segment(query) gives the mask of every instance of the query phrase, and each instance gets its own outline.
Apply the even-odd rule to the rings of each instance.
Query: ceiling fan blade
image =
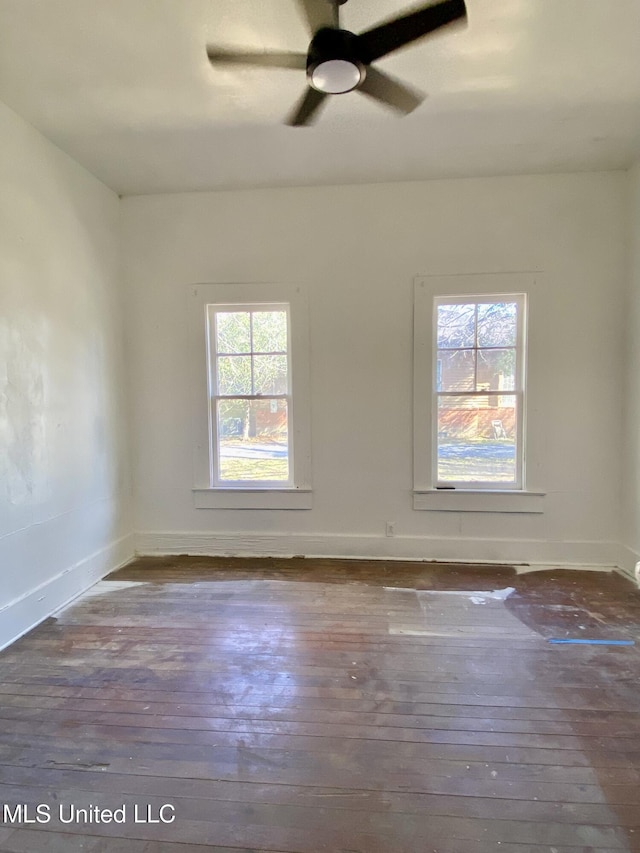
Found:
[[[211,46],[207,46],[207,54],[210,62],[214,65],[243,65],[259,67],[268,67],[289,68],[299,70],[306,70],[306,55],[301,53],[282,51],[249,51],[222,49]]]
[[[358,42],[360,57],[365,64],[369,63],[429,34],[446,25],[465,19],[467,14],[464,0],[441,0],[441,2],[418,9],[403,16],[377,26],[359,35]]]
[[[308,24],[311,35],[314,36],[319,29],[326,28],[339,28],[339,23],[338,0],[297,0]]]
[[[293,126],[302,126],[310,124],[314,119],[319,108],[327,97],[327,94],[319,91],[309,86],[286,121],[286,124]]]
[[[369,66],[365,78],[358,88],[359,91],[368,96],[389,106],[399,112],[406,114],[410,113],[423,102],[425,96],[412,89],[389,75]]]

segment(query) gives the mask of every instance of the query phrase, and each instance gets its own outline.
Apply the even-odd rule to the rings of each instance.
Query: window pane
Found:
[[[250,327],[249,312],[217,312],[215,316],[216,342],[216,352],[221,353],[250,353]]]
[[[475,303],[473,304],[465,304],[437,305],[437,347],[442,348],[471,347],[475,346]]]
[[[493,349],[478,351],[477,390],[515,390],[515,371],[516,353],[515,349]]]
[[[439,369],[439,385],[438,390],[445,391],[454,391],[475,390],[475,352],[467,350],[456,351],[452,350],[442,350],[438,352]]]
[[[217,401],[219,480],[228,482],[249,480],[254,481],[287,481],[289,477],[288,420],[287,402],[283,400],[230,400]]]
[[[439,483],[453,482],[470,483],[499,482],[512,484],[516,482],[516,395],[503,395],[471,396],[461,395],[454,397],[441,397],[438,402],[437,477]]]
[[[507,346],[515,346],[517,331],[517,304],[513,302],[496,302],[494,303],[478,304],[478,346],[482,347]]]
[[[269,311],[267,312],[253,312],[253,352],[287,352],[287,313],[283,311]]]
[[[252,394],[251,375],[251,356],[222,356],[217,358],[218,386],[217,394],[221,395],[233,395]]]
[[[272,356],[265,355],[261,356],[254,356],[254,394],[286,394],[288,389],[287,372],[287,356]]]

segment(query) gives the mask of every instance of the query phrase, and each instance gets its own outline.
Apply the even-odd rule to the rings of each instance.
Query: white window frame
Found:
[[[526,488],[526,458],[528,441],[526,411],[527,318],[519,311],[521,354],[517,367],[521,380],[515,387],[520,389],[517,442],[519,475],[516,483],[438,483],[436,463],[437,443],[437,374],[436,299],[449,304],[453,302],[514,301],[514,295],[522,293],[529,317],[537,275],[526,273],[498,273],[442,276],[421,276],[415,279],[414,294],[414,475],[413,502],[415,510],[543,513],[544,492]]]
[[[289,477],[285,480],[239,480],[231,481],[220,479],[220,466],[218,424],[216,413],[218,400],[243,399],[251,401],[282,400],[286,401],[288,426],[293,422],[293,399],[291,391],[291,340],[290,307],[288,303],[224,304],[211,304],[207,305],[209,409],[210,451],[210,480],[212,488],[242,488],[246,489],[259,488],[292,488],[295,483],[293,441],[292,431],[288,429],[288,437],[287,444]],[[247,313],[259,311],[285,311],[287,321],[287,390],[284,394],[222,395],[218,394],[217,359],[218,354],[215,330],[215,317],[222,313]]]
[[[491,491],[500,490],[522,490],[524,477],[524,431],[523,426],[525,417],[526,307],[526,294],[522,293],[447,295],[433,297],[433,335],[432,339],[434,372],[432,378],[432,462],[434,485],[436,489],[474,489]],[[515,389],[507,391],[444,391],[438,390],[438,368],[437,309],[439,305],[446,304],[476,305],[497,303],[501,301],[515,303],[517,307],[516,340],[514,349],[516,354],[515,377]],[[440,398],[449,396],[480,397],[512,396],[516,398],[516,421],[515,450],[516,475],[513,482],[504,483],[488,481],[440,481],[437,476],[438,444],[438,403]],[[478,347],[476,328],[476,338],[473,348],[460,348],[455,351],[467,350],[477,352],[483,348]]]
[[[191,353],[193,383],[194,484],[193,491],[195,507],[205,509],[310,509],[312,505],[311,481],[308,310],[306,295],[302,286],[276,283],[224,284],[195,284],[189,288]],[[215,334],[210,334],[211,320],[217,310],[239,311],[272,310],[286,308],[288,317],[288,390],[286,395],[256,395],[254,399],[287,398],[288,404],[289,481],[221,481],[217,474],[217,429],[215,413]]]

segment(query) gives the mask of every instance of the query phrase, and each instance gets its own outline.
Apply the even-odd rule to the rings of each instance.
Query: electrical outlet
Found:
[[[395,522],[386,521],[386,536],[389,537],[394,537],[395,535]]]

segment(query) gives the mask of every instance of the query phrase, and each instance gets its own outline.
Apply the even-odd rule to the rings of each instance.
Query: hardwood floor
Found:
[[[617,574],[560,571],[517,574],[510,568],[322,560],[244,560],[178,557],[141,559],[102,582],[81,599],[0,654],[0,807],[7,805],[0,828],[0,850],[10,853],[116,853],[231,853],[265,851],[284,853],[570,853],[640,851],[640,645],[550,644],[549,638],[640,641],[640,591]],[[118,810],[125,823],[106,822],[104,809]],[[15,816],[37,820],[36,806],[49,823],[24,823]],[[88,811],[73,823],[71,807]]]

